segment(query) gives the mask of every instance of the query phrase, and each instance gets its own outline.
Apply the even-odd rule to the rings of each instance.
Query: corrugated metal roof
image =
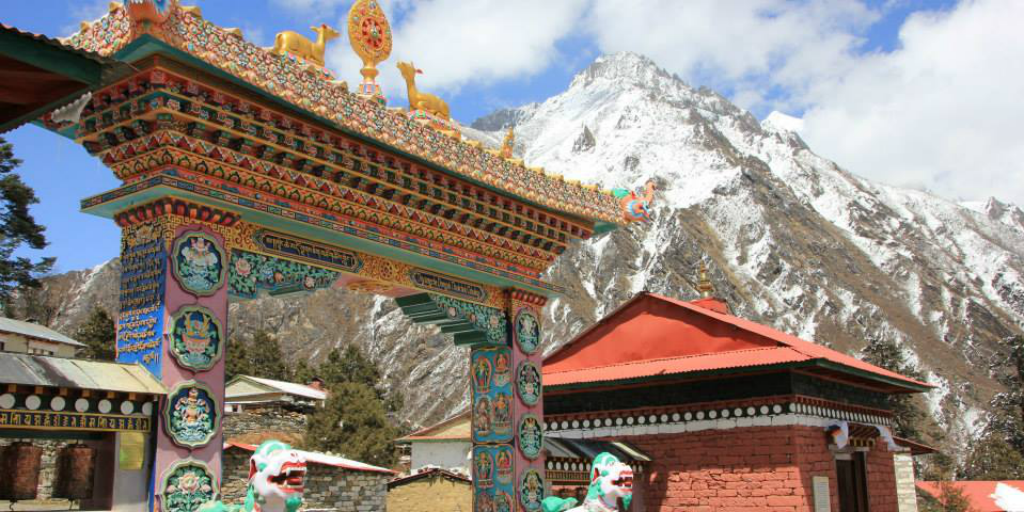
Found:
[[[1006,480],[1004,481],[958,481],[950,482],[928,481],[916,481],[916,488],[938,499],[942,494],[942,484],[949,484],[961,491],[968,500],[973,510],[977,512],[1011,512],[1024,511],[1024,480]]]
[[[248,380],[255,382],[273,390],[289,394],[317,400],[324,400],[328,397],[326,392],[306,385],[275,380],[245,375],[240,375],[232,379],[232,383],[238,380]],[[246,396],[254,396],[249,394],[228,395],[227,399],[240,398]]]
[[[89,59],[101,64],[111,64],[119,62],[94,52],[92,52],[67,45],[58,39],[35,33],[22,30],[0,22],[0,30],[47,44],[54,47]]]
[[[768,347],[754,349],[637,361],[611,365],[556,372],[544,372],[544,385],[548,386],[624,380],[662,375],[668,375],[700,371],[759,366],[807,361],[812,359],[788,347]]]
[[[0,317],[0,332],[8,332],[30,337],[71,345],[78,347],[84,347],[85,345],[50,328],[32,322],[22,321],[4,317]]]
[[[168,391],[156,378],[141,366],[116,363],[17,353],[0,353],[0,384],[13,384],[29,386],[59,387],[159,395],[165,395]]]
[[[650,462],[652,459],[642,451],[634,446],[624,442],[574,439],[558,437],[554,435],[544,436],[544,447],[549,453],[551,457],[576,458],[591,461],[599,454],[603,452],[613,453],[620,461],[627,463],[632,462]]]
[[[544,386],[551,386],[595,382],[614,381],[645,377],[701,371],[748,367],[816,360],[822,360],[903,383],[905,387],[929,388],[933,386],[876,366],[839,352],[757,323],[717,311],[704,305],[678,300],[647,292],[641,292],[554,353],[546,357],[547,361],[585,339],[597,326],[627,309],[630,304],[647,297],[666,302],[771,340],[779,345],[772,347],[744,350],[734,350],[686,356],[630,361],[612,365],[584,368],[559,372],[544,371]]]
[[[374,472],[378,473],[397,474],[397,472],[392,470],[337,456],[316,452],[300,450],[295,450],[306,458],[307,463],[313,463],[327,465],[357,471]],[[255,445],[229,441],[224,444],[224,449],[234,447],[249,451],[254,451],[259,447]]]

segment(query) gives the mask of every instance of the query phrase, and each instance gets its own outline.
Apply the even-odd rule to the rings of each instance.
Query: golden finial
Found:
[[[709,298],[713,296],[714,292],[714,288],[707,274],[707,265],[701,260],[699,268],[699,282],[697,289],[700,293],[702,298]]]
[[[392,34],[389,22],[380,7],[378,0],[357,0],[352,6],[348,15],[348,31],[350,43],[353,50],[360,58],[364,65],[359,72],[363,77],[363,81],[359,89],[359,94],[370,97],[383,98],[380,87],[375,80],[380,71],[375,66],[388,58],[392,50]]]
[[[503,158],[508,159],[512,158],[515,140],[514,130],[514,126],[510,126],[504,138],[499,155]]]

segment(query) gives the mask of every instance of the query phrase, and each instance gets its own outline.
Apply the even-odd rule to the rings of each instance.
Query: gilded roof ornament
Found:
[[[380,71],[375,67],[388,58],[392,50],[392,32],[388,21],[377,0],[357,0],[352,6],[348,15],[348,31],[350,44],[353,50],[364,63],[359,73],[364,77],[358,92],[362,95],[374,98],[384,104],[384,99],[380,85],[375,82]]]
[[[515,140],[514,127],[510,126],[503,141],[501,149],[499,155],[503,158],[508,159],[512,158]]]
[[[697,289],[700,293],[701,298],[711,298],[714,293],[714,288],[708,276],[706,264],[701,260],[699,268],[699,281]]]
[[[315,42],[294,31],[284,31],[277,34],[275,38],[275,44],[271,53],[282,56],[290,54],[323,67],[325,63],[324,57],[327,42],[341,36],[336,30],[325,24],[318,25],[309,28],[317,34],[317,38]]]

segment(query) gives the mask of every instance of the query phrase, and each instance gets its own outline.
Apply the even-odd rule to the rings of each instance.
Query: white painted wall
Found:
[[[414,471],[421,467],[429,465],[438,466],[445,469],[458,468],[468,471],[470,466],[469,457],[472,447],[471,441],[415,441],[411,443],[411,467]]]

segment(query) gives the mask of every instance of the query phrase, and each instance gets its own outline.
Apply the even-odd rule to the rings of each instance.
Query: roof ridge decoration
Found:
[[[378,141],[454,173],[554,210],[591,220],[619,225],[649,219],[647,209],[653,197],[653,183],[648,186],[643,197],[628,191],[608,192],[527,168],[521,163],[488,153],[479,145],[462,142],[409,118],[405,113],[390,111],[379,103],[350,93],[346,82],[336,80],[330,70],[291,54],[279,56],[240,38],[240,31],[222,28],[202,18],[198,8],[180,6],[178,0],[129,0],[130,11],[113,2],[108,13],[64,40],[69,46],[110,57],[144,35],[149,35],[281,100],[315,115],[337,128]]]

